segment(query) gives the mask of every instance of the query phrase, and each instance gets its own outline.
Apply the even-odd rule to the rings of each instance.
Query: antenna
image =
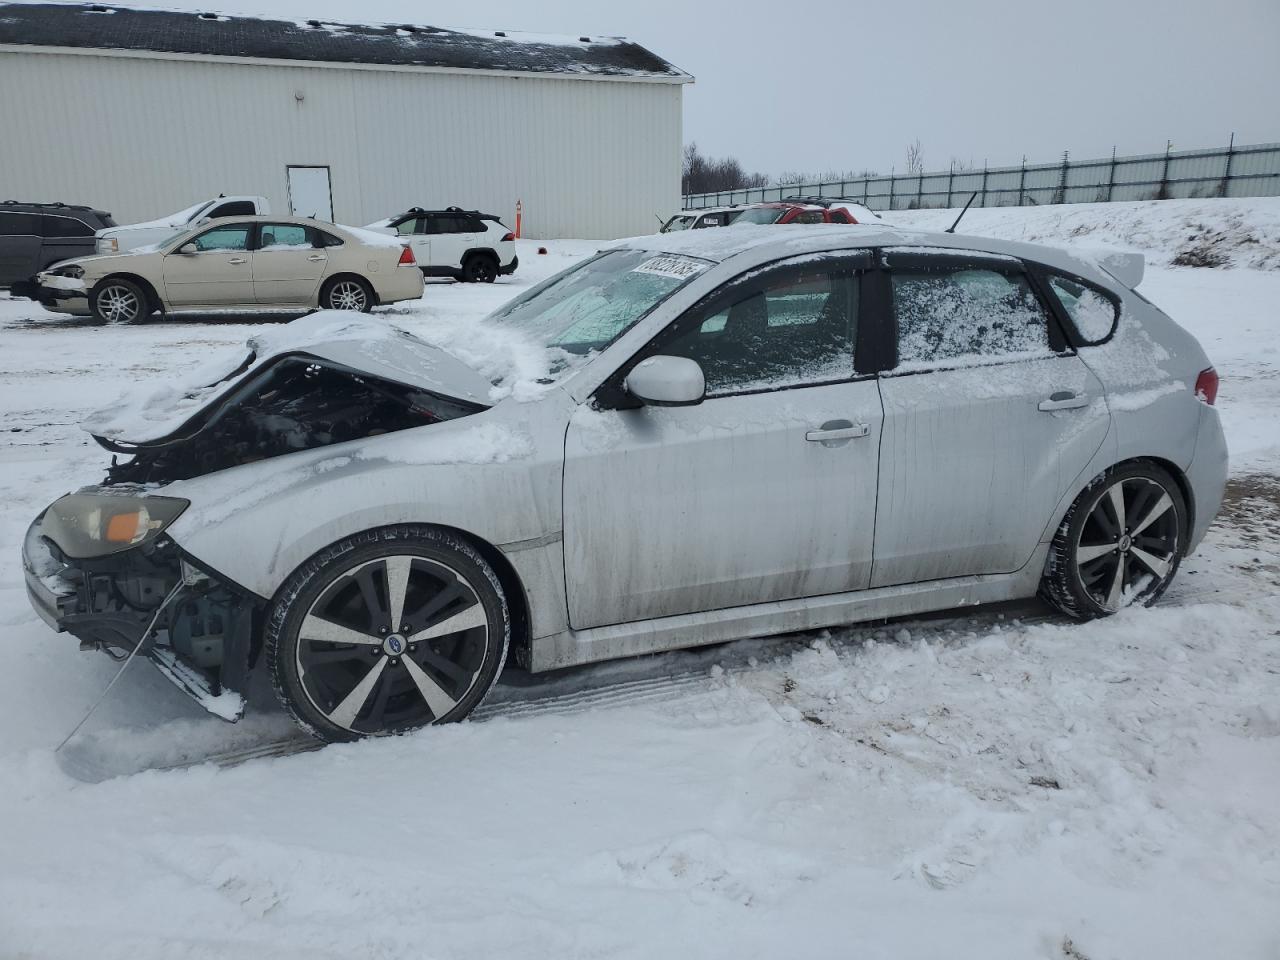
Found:
[[[957,226],[978,194],[978,191],[974,191],[971,195],[968,201],[961,212],[953,223],[945,232],[950,233],[954,233]]]

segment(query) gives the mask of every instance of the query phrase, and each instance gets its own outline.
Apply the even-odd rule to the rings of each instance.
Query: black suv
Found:
[[[110,214],[90,207],[57,203],[34,203],[8,200],[0,203],[0,288],[9,287],[12,295],[34,297],[37,289],[34,280],[36,274],[55,262],[97,253],[95,235],[99,229],[116,226]]]

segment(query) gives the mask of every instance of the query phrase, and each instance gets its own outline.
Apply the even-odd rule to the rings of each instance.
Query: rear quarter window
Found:
[[[1082,343],[1092,345],[1102,343],[1113,334],[1119,315],[1119,302],[1113,295],[1079,279],[1059,274],[1048,274],[1049,286],[1067,314]]]
[[[46,237],[68,238],[93,236],[95,232],[93,228],[79,219],[73,217],[56,215],[44,215],[43,220],[43,232]]]

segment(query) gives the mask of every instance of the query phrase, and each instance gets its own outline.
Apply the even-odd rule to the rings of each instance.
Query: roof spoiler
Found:
[[[1139,252],[1112,250],[1094,250],[1090,252],[1097,265],[1130,289],[1135,289],[1142,281],[1145,271],[1145,255]]]

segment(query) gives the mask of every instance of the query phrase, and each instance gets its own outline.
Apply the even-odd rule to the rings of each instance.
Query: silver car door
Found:
[[[881,454],[872,587],[1018,570],[1030,559],[1061,497],[1101,447],[1111,424],[1102,384],[1069,347],[1023,266],[1013,259],[887,250],[888,273],[878,275],[891,293],[897,349],[880,381],[885,417]]]
[[[175,250],[164,257],[162,267],[167,300],[171,306],[190,306],[251,305],[255,303],[252,279],[252,254],[249,248],[254,226],[250,223],[215,225],[182,246],[195,245],[195,253],[181,253]]]
[[[564,549],[571,625],[582,628],[718,608],[861,589],[869,584],[882,408],[875,379],[855,368],[855,344],[859,342],[859,262],[833,258],[777,267],[727,284],[689,311],[625,365],[570,419],[564,475]],[[658,354],[686,356],[700,363],[707,380],[707,397],[697,405],[678,407],[641,406],[621,388],[624,375],[643,357]]]

